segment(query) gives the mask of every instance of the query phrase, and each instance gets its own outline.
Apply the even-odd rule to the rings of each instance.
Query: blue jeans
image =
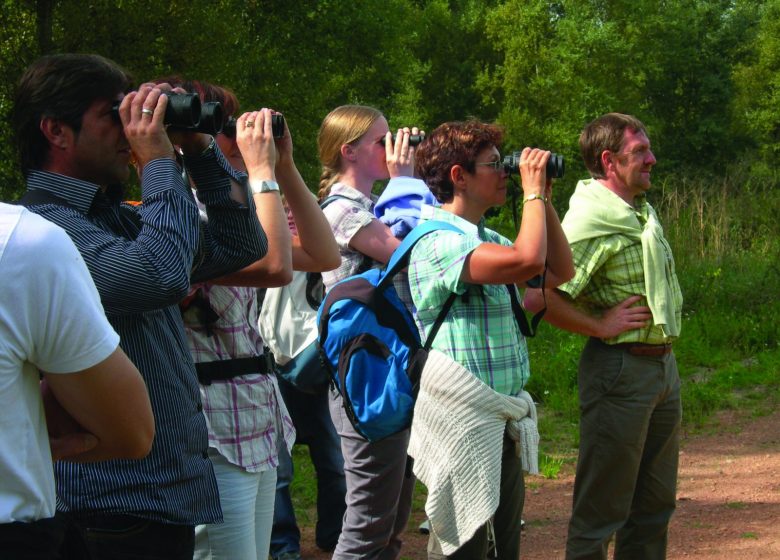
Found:
[[[224,522],[216,524],[200,525],[195,528],[195,560],[266,560],[269,552],[269,543],[273,514],[273,496],[276,483],[276,470],[272,469],[260,472],[250,472],[229,462],[213,448],[209,448],[209,457],[213,464],[218,486]]]
[[[340,439],[331,420],[328,404],[328,393],[313,395],[301,392],[280,378],[279,387],[296,429],[298,442],[307,444],[317,478],[317,520],[315,532],[315,542],[319,548],[328,551],[334,548],[340,535],[343,515],[346,508],[345,501],[346,488],[344,474],[344,462],[341,451]],[[271,555],[275,558],[284,553],[300,554],[300,535],[289,490],[294,471],[292,459],[284,447],[280,445],[274,513],[274,521],[271,539]]]

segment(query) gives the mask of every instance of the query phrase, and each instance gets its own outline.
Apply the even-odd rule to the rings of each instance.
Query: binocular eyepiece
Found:
[[[272,113],[271,118],[272,132],[273,138],[278,139],[284,136],[285,125],[284,116],[280,113]],[[223,125],[221,131],[226,137],[235,138],[236,134],[236,129],[237,119],[231,116]]]
[[[164,124],[173,128],[211,134],[216,134],[222,131],[223,119],[222,109],[220,102],[209,102],[201,104],[197,93],[164,93],[168,98],[168,102],[163,120]],[[119,101],[112,106],[112,110],[118,117]]]
[[[564,158],[561,154],[551,153],[546,165],[546,178],[551,179],[560,178],[564,176],[565,168]],[[519,170],[521,151],[516,151],[509,155],[505,156],[503,164],[506,173],[511,174],[518,174]]]

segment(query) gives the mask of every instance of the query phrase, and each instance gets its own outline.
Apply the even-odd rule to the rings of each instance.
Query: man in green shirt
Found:
[[[572,249],[576,272],[573,279],[546,294],[548,309],[544,319],[557,327],[589,336],[581,357],[578,376],[581,415],[580,445],[566,555],[567,560],[606,559],[609,541],[615,533],[615,560],[662,559],[666,554],[668,524],[675,508],[680,418],[680,382],[672,346],[680,330],[682,297],[674,268],[673,256],[653,208],[646,202],[651,170],[656,162],[643,124],[633,116],[610,113],[587,124],[580,137],[580,149],[592,179],[579,181],[562,224]],[[537,289],[526,296],[526,304],[531,310],[541,306],[541,294]]]

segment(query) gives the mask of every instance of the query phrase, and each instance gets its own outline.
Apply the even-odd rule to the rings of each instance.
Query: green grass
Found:
[[[743,502],[728,502],[726,505],[727,508],[737,510],[741,510],[746,508],[748,506]]]

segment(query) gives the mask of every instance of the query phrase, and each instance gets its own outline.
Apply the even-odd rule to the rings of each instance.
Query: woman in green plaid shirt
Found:
[[[421,327],[427,333],[443,304],[451,293],[459,294],[432,347],[462,366],[496,393],[504,395],[520,395],[529,376],[528,356],[524,338],[515,321],[507,285],[522,284],[546,271],[546,286],[556,286],[574,275],[571,253],[555,210],[549,202],[553,182],[545,177],[545,167],[551,152],[526,147],[521,153],[520,166],[524,203],[520,229],[514,242],[484,227],[484,214],[488,209],[506,203],[507,177],[498,149],[502,139],[502,130],[493,125],[468,120],[440,125],[417,149],[415,170],[441,204],[438,208],[424,206],[421,218],[449,222],[459,227],[464,233],[441,231],[426,236],[413,249],[409,269],[409,284]],[[486,523],[452,554],[446,555],[432,530],[428,558],[486,558],[493,531],[498,558],[519,558],[520,522],[524,498],[523,472],[513,443],[505,437],[501,455],[500,500],[491,522]]]

